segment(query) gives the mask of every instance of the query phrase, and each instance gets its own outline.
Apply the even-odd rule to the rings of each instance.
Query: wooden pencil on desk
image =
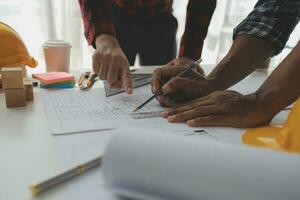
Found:
[[[85,163],[77,166],[71,169],[61,173],[53,177],[41,182],[40,183],[31,185],[30,188],[32,195],[35,196],[56,186],[73,178],[78,176],[83,173],[89,170],[101,165],[102,157],[98,157]]]

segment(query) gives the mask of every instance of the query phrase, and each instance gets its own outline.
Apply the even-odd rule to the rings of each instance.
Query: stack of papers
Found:
[[[47,89],[54,88],[58,89],[61,88],[73,88],[75,85],[75,77],[72,75],[65,72],[49,72],[45,73],[33,74],[33,77],[41,82],[40,86],[42,87],[40,88],[49,88]]]

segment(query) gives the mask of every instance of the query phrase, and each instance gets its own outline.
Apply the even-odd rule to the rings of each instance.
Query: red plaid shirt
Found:
[[[107,34],[116,35],[112,17],[111,9],[111,5],[113,2],[118,6],[127,12],[133,15],[137,15],[142,9],[147,13],[147,17],[151,18],[166,12],[172,12],[172,8],[173,0],[79,0],[79,2],[83,18],[85,31],[85,35],[90,45],[94,45],[95,37],[101,34]],[[203,46],[203,42],[207,34],[209,24],[216,5],[216,0],[189,0],[187,11],[187,16],[186,20],[185,31],[181,39],[179,54],[179,57],[188,57],[194,59],[198,59],[201,55]]]

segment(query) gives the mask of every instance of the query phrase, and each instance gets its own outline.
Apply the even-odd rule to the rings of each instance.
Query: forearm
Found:
[[[275,48],[273,44],[267,41],[254,36],[244,35],[239,35],[234,40],[230,50],[224,58],[207,77],[211,82],[215,89],[216,90],[224,90],[230,87],[243,79],[261,65],[264,61],[272,56],[275,50]]]
[[[111,9],[111,0],[78,0],[79,2],[80,8],[82,15],[85,33],[85,35],[89,44],[94,46],[95,47],[96,47],[95,42],[97,36],[102,34],[115,35],[115,31]]]
[[[185,29],[184,33],[181,39],[179,53],[179,57],[185,57],[197,60],[201,57],[204,39],[206,38],[207,33],[210,22],[216,6],[216,0],[202,1],[189,0],[187,8],[186,20]]]
[[[300,0],[288,0],[284,1],[276,0],[259,0],[255,6],[254,10],[235,28],[233,36],[235,39],[230,51],[227,55],[209,76],[212,80],[212,83],[215,84],[216,90],[224,90],[241,80],[258,67],[268,58],[281,52],[292,31],[298,22],[300,14]]]
[[[266,108],[268,112],[272,115],[276,114],[287,106],[294,102],[300,95],[300,80],[299,76],[300,72],[300,41],[293,50],[284,60],[274,71],[258,90],[256,94],[258,98],[262,103],[264,108]]]

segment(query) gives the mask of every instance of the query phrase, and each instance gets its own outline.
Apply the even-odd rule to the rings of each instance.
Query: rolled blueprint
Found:
[[[162,199],[215,200],[300,200],[300,156],[296,154],[292,154],[282,153],[270,150],[253,148],[248,146],[225,144],[197,138],[147,131],[139,129],[129,128],[116,131],[106,150],[103,162],[102,172],[106,187],[110,189],[117,195],[130,198],[150,200],[157,199]]]

